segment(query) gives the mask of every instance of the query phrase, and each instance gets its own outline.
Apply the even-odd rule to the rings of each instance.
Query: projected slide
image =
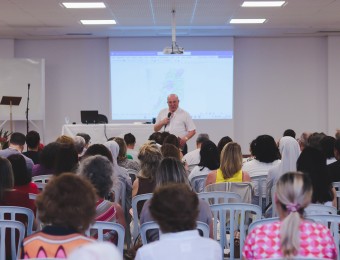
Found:
[[[192,115],[193,119],[232,119],[233,97],[233,53],[230,51],[198,51],[186,52],[182,55],[165,55],[160,52],[115,52],[110,52],[111,88],[111,98],[112,120],[150,120],[156,116],[161,109],[167,107],[166,99],[169,94],[174,93],[178,95],[180,100],[180,107],[186,110]]]

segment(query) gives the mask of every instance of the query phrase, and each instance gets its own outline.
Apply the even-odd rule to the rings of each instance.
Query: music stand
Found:
[[[13,105],[18,106],[20,104],[22,97],[7,96],[3,96],[0,102],[0,105],[9,105],[10,107],[10,132],[13,132],[12,112],[12,107]]]

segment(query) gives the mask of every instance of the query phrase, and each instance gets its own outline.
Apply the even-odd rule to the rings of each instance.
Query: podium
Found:
[[[20,104],[22,97],[8,96],[3,96],[0,102],[0,105],[9,105],[10,107],[10,132],[13,132],[13,128],[12,113],[12,106],[18,106]]]

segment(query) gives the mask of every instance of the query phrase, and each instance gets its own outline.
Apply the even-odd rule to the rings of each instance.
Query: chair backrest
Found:
[[[114,202],[120,204],[124,212],[125,212],[126,208],[126,185],[125,181],[120,179],[120,177],[118,177],[118,181],[117,182],[115,186],[114,184],[113,190],[115,194],[115,198]]]
[[[136,195],[136,196],[132,198],[132,202],[133,220],[133,225],[132,238],[135,240],[137,238],[139,231],[139,225],[140,227],[138,213],[137,208],[137,204],[140,202],[149,200],[152,196],[154,194],[150,193],[147,193],[145,194]]]
[[[240,241],[240,255],[242,250],[248,227],[251,222],[261,218],[262,214],[262,210],[259,206],[247,203],[228,203],[224,204],[219,204],[210,206],[213,216],[214,235],[214,239],[218,241],[218,232],[220,235],[219,239],[222,249],[229,247],[230,251],[230,258],[234,259],[235,254],[234,249],[234,244],[235,234],[239,229]],[[229,228],[229,235],[230,233],[229,244],[226,236],[227,232],[227,225]],[[223,260],[223,254],[222,257]]]
[[[18,221],[10,220],[0,220],[0,259],[7,259],[6,256],[6,230],[9,229],[11,230],[11,252],[12,260],[18,259],[21,257],[17,256],[17,255],[23,239],[24,239],[25,235],[25,228],[24,224]],[[19,232],[19,238],[17,239],[15,235],[16,231],[17,229]]]
[[[200,193],[200,192],[204,191],[205,181],[207,177],[207,175],[201,175],[193,177],[190,181],[191,186],[196,193]]]
[[[280,220],[279,219],[278,217],[273,217],[275,218],[268,218],[260,219],[256,220],[250,224],[248,228],[248,232],[247,232],[248,234],[256,227],[263,224],[275,222]]]
[[[118,248],[121,252],[123,254],[124,247],[125,231],[124,227],[121,225],[117,223],[101,221],[96,221],[93,225],[89,227],[89,229],[84,233],[88,236],[90,236],[90,234],[91,230],[95,230],[98,236],[97,240],[102,241],[104,241],[104,235],[108,230],[117,232],[118,236],[118,241],[117,246]]]
[[[211,205],[215,204],[230,203],[241,203],[241,196],[238,194],[234,192],[218,191],[214,191],[210,192],[202,192],[197,194],[199,198],[204,200],[208,202]]]
[[[263,212],[266,206],[269,202],[269,198],[266,186],[267,179],[267,175],[256,175],[258,176],[253,176],[251,177],[251,181],[254,185],[254,194],[253,198],[252,203],[256,205],[258,205],[262,208]]]
[[[0,220],[11,220],[13,221],[18,220],[19,215],[24,215],[27,220],[27,228],[25,228],[27,236],[32,234],[33,225],[34,219],[34,214],[32,210],[28,208],[16,206],[0,206]]]
[[[159,226],[157,222],[153,221],[148,222],[144,223],[140,226],[140,234],[143,245],[147,244],[148,243],[147,236],[148,235],[146,235],[149,230],[152,230],[157,229],[159,233],[160,236],[161,232],[161,231]],[[203,235],[203,237],[205,237],[209,238],[210,229],[208,225],[209,224],[204,223],[200,221],[197,221],[197,230],[201,231]]]
[[[41,175],[37,176],[33,176],[32,178],[32,182],[34,182],[37,186],[39,190],[43,190],[44,189],[46,185],[49,180],[50,179],[51,179],[53,175]]]
[[[337,201],[337,209],[340,210],[340,182],[332,182],[333,189],[334,187],[336,191]]]
[[[240,195],[241,197],[241,201],[244,203],[250,203],[252,202],[253,190],[252,184],[249,182],[226,182],[222,183],[217,183],[211,184],[205,187],[205,191],[209,192],[214,191],[221,191],[234,192]]]
[[[321,204],[310,204],[304,211],[307,216],[311,215],[320,214],[330,214],[337,215],[337,210],[335,207],[331,206],[329,206]]]

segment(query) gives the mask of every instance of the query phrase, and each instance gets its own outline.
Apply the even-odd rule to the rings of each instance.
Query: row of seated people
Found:
[[[297,141],[291,137],[283,137],[280,141],[279,145],[281,153],[281,162],[273,170],[277,168],[282,173],[274,175],[277,179],[284,171],[295,170],[294,165],[294,159],[289,161],[291,153],[290,150],[296,151],[296,161],[301,158],[300,165],[304,165],[300,170],[308,172],[315,186],[315,190],[319,189],[323,191],[319,197],[318,193],[314,191],[313,197],[314,203],[326,203],[335,201],[334,191],[331,187],[327,190],[322,187],[328,187],[329,182],[318,173],[325,170],[324,163],[324,158],[322,154],[319,150],[312,147],[307,147],[299,156],[299,152],[296,148]],[[150,142],[142,146],[138,156],[140,161],[141,169],[132,189],[132,196],[139,194],[152,192],[156,186],[156,180],[155,175],[161,160],[166,153],[170,154],[174,157],[182,158],[179,149],[175,150],[173,146],[164,144],[161,148],[156,144]],[[238,182],[249,181],[249,174],[241,168],[248,164],[246,162],[242,167],[242,156],[240,148],[237,143],[232,142],[224,146],[221,153],[221,163],[209,172],[206,185],[220,181],[234,181]],[[54,163],[51,157],[49,163],[53,165],[52,170],[54,174],[58,175],[65,171],[77,172],[78,166],[78,153],[74,153],[74,144],[72,139],[62,135],[57,141],[46,146],[43,150],[48,150],[49,145],[53,147],[49,150],[56,153]],[[106,156],[112,165],[116,174],[127,183],[127,194],[131,194],[131,180],[123,166],[119,166],[119,151],[125,149],[120,149],[119,142],[116,137],[115,140],[109,141],[103,145],[96,144],[91,146],[86,150],[85,154],[81,154],[82,158],[92,155],[99,154]],[[16,150],[17,141],[19,133],[14,133],[11,137],[9,150]],[[131,206],[131,197],[126,196],[126,209],[121,210],[126,213]],[[252,148],[255,154],[260,142],[258,139],[256,143]],[[125,221],[129,223],[129,215],[125,214]],[[293,165],[292,168],[284,168],[284,165]],[[213,142],[206,141],[211,147],[214,146]],[[314,180],[312,174],[313,168],[316,175]],[[204,141],[200,150],[204,151]],[[257,160],[255,155],[254,163]],[[206,157],[201,156],[201,160]],[[315,163],[320,164],[315,167]]]

